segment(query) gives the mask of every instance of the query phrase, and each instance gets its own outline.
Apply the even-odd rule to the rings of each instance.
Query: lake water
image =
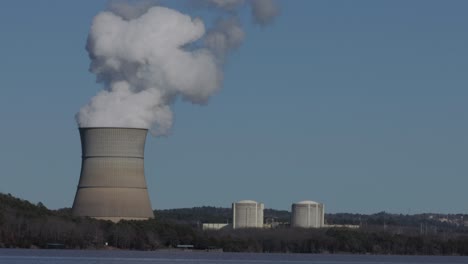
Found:
[[[103,250],[99,251],[87,250],[42,250],[20,249],[0,249],[0,264],[56,264],[60,263],[71,264],[115,264],[130,263],[128,264],[153,263],[200,264],[205,263],[212,264],[216,263],[223,264],[248,263],[263,264],[263,263],[288,264],[300,263],[325,264],[395,264],[399,263],[420,264],[427,264],[468,263],[468,257],[423,256],[382,256],[360,255],[327,255],[305,254],[284,254],[238,253],[198,252],[185,252],[163,251],[148,252],[134,251],[107,251]]]

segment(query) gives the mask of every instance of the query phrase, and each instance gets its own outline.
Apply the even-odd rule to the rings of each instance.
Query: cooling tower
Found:
[[[79,128],[80,133],[82,150],[82,164],[80,178],[72,210],[72,214],[76,216],[84,216],[117,222],[121,220],[144,220],[154,217],[150,203],[144,172],[144,148],[147,133],[147,129],[123,128]]]
[[[263,203],[259,203],[255,201],[249,200],[243,200],[232,204],[233,216],[233,229],[240,228],[263,228],[263,215],[264,205]]]
[[[296,203],[292,204],[291,225],[292,227],[309,228],[318,228],[324,226],[324,206],[323,204],[311,201],[303,201]]]

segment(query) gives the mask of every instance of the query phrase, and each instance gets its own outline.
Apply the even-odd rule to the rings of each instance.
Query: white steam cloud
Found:
[[[154,6],[158,5],[159,0],[114,0],[108,2],[107,7],[108,10],[121,17],[126,20],[129,20],[137,18],[146,12],[150,8]]]
[[[222,62],[223,62],[227,53],[231,50],[238,48],[242,43],[245,35],[240,25],[240,22],[234,17],[226,19],[219,19],[216,24],[206,35],[204,41],[205,46],[212,51],[217,58]]]
[[[245,1],[233,0],[205,0],[203,4],[210,5],[219,11],[223,10],[228,12],[230,16],[219,18],[213,27],[207,31],[204,24],[199,18],[192,18],[175,10],[159,6],[154,6],[154,1],[134,1],[130,4],[123,1],[111,2],[107,11],[101,12],[94,18],[89,34],[86,48],[91,59],[90,71],[97,75],[97,81],[104,83],[104,89],[91,99],[89,103],[81,108],[76,117],[79,127],[126,127],[149,128],[154,135],[164,135],[169,133],[173,120],[171,105],[177,97],[196,104],[204,104],[222,86],[222,67],[228,52],[239,47],[244,39],[244,32],[236,15],[235,10],[243,5]],[[271,0],[250,0],[255,21],[263,25],[271,21],[278,12],[276,7]]]
[[[277,6],[270,0],[251,0],[252,10],[252,12],[255,22],[262,25],[265,25],[272,22],[277,15],[279,14],[279,10]]]
[[[273,0],[198,0],[197,3],[201,6],[209,6],[230,11],[236,10],[238,8],[243,5],[248,4],[252,10],[252,14],[255,22],[262,25],[266,25],[272,22],[279,13],[278,7]]]

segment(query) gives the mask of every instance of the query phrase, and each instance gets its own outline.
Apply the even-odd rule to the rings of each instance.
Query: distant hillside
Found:
[[[154,210],[155,216],[158,219],[162,219],[180,222],[189,224],[194,225],[202,223],[232,223],[232,208],[226,208],[206,206],[201,207],[174,209],[158,210]],[[269,209],[264,209],[264,217],[267,219],[273,219],[277,222],[290,222],[290,212],[281,210]]]
[[[6,220],[4,219],[12,214],[18,214],[24,217],[34,218],[36,217],[49,216],[54,214],[49,210],[41,203],[38,203],[36,206],[28,201],[24,200],[14,197],[10,194],[4,194],[0,193],[0,223]]]
[[[207,206],[202,207],[186,208],[176,209],[154,210],[155,218],[160,219],[175,221],[195,225],[201,223],[230,223],[232,218],[232,212],[230,208],[222,208]]]
[[[329,225],[356,225],[364,227],[373,228],[406,228],[406,232],[410,229],[414,232],[432,232],[436,229],[445,231],[458,232],[462,231],[468,223],[468,215],[458,214],[432,214],[428,213],[412,215],[394,214],[383,212],[368,215],[364,214],[340,213],[329,213],[325,214],[325,223]],[[200,207],[175,209],[158,210],[154,210],[156,219],[162,219],[195,226],[205,223],[232,223],[232,212],[231,208],[223,208],[204,206]],[[285,210],[265,209],[264,214],[265,220],[273,220],[277,222],[290,223],[291,212]],[[464,219],[467,220],[466,225]]]

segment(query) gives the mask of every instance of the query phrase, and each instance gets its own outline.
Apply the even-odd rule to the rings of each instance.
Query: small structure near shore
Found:
[[[202,228],[202,230],[219,230],[230,227],[230,225],[226,223],[203,223]]]
[[[190,245],[180,244],[178,246],[177,244],[177,249],[180,249],[186,251],[190,251],[194,249],[194,245]]]

